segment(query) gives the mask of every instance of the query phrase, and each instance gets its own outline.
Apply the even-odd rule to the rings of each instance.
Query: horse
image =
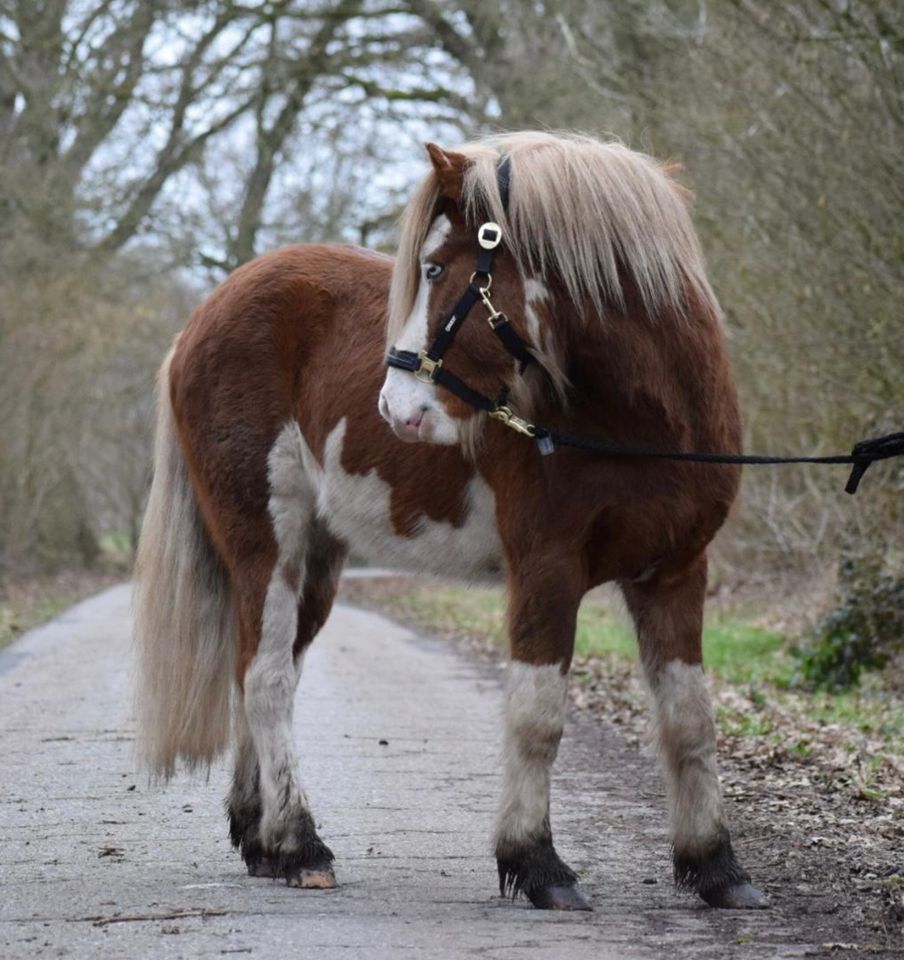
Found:
[[[297,773],[292,731],[293,703],[305,652],[328,617],[347,552],[402,567],[507,583],[510,656],[504,688],[503,767],[494,847],[502,896],[524,894],[537,909],[590,910],[572,869],[556,853],[551,830],[550,780],[563,729],[578,607],[587,590],[610,581],[620,588],[637,631],[640,659],[654,702],[658,746],[667,785],[675,882],[714,907],[759,908],[768,904],[733,852],[719,785],[714,721],[702,666],[701,637],[709,545],[737,496],[739,467],[617,459],[551,446],[531,424],[657,449],[739,451],[742,423],[719,312],[689,213],[689,196],[670,168],[621,144],[578,135],[525,132],[485,137],[450,150],[428,143],[428,170],[403,212],[396,259],[348,245],[295,245],[267,253],[237,269],[193,312],[161,368],[152,484],[136,564],[137,713],[144,760],[164,780],[180,766],[205,768],[232,743],[235,766],[227,801],[230,837],[250,872],[311,889],[335,887],[334,856],[319,834]]]

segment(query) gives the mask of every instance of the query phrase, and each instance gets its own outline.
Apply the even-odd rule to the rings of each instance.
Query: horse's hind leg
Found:
[[[702,627],[707,565],[702,556],[693,566],[673,576],[657,576],[645,583],[621,584],[637,630],[641,658],[655,701],[659,750],[668,783],[675,878],[677,885],[697,892],[710,906],[744,908],[766,907],[766,898],[750,884],[750,879],[733,852],[723,808],[716,761],[716,731],[702,667]]]
[[[292,734],[293,701],[301,666],[301,654],[327,617],[345,550],[314,518],[314,490],[304,468],[300,436],[292,423],[281,432],[269,457],[270,502],[269,508],[278,551],[261,605],[260,590],[239,585],[242,650],[241,665],[246,738],[240,726],[235,780],[230,800],[230,817],[233,840],[240,847],[251,872],[284,875],[290,884],[311,887],[333,887],[332,853],[318,837],[308,803],[298,780]],[[260,817],[254,818],[259,803]]]
[[[252,739],[242,697],[236,710],[235,725],[236,740],[233,779],[227,805],[231,841],[242,855],[251,876],[279,876],[279,860],[265,851],[260,835],[262,808],[258,754]],[[323,523],[316,520],[310,524],[307,542],[304,585],[298,608],[298,619],[293,651],[296,680],[300,679],[304,651],[317,634],[329,615],[347,550],[344,544],[331,535]],[[312,883],[314,878],[308,875],[307,880]]]
[[[251,876],[274,876],[276,864],[265,854],[260,835],[260,827],[262,812],[258,758],[245,713],[244,697],[236,705],[234,722],[235,744],[233,779],[226,806],[229,823],[230,838],[234,847],[238,849]]]

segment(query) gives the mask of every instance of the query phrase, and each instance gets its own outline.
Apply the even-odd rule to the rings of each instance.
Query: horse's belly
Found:
[[[373,470],[363,474],[345,472],[341,463],[341,453],[345,430],[343,420],[327,438],[317,484],[317,510],[332,532],[349,543],[352,557],[375,565],[440,574],[469,579],[496,579],[501,572],[501,548],[495,520],[495,498],[487,484],[476,473],[469,482],[465,494],[466,506],[462,522],[456,526],[449,522],[435,521],[423,516],[403,535],[394,530],[391,512],[392,488]]]

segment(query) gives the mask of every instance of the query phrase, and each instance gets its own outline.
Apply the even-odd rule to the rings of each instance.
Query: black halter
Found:
[[[478,301],[482,301],[488,311],[489,326],[505,348],[519,362],[522,373],[534,359],[527,346],[512,328],[506,316],[494,307],[490,298],[493,264],[496,251],[502,240],[502,228],[494,222],[486,221],[477,230],[477,261],[466,291],[456,304],[447,320],[428,349],[419,353],[390,347],[387,357],[387,365],[412,372],[420,380],[442,386],[476,409],[484,411],[518,429],[518,423],[524,423],[511,412],[505,404],[504,396],[498,400],[494,400],[469,386],[444,367],[445,354],[472,308]],[[508,210],[511,174],[511,160],[506,154],[497,165],[497,184],[504,212]]]

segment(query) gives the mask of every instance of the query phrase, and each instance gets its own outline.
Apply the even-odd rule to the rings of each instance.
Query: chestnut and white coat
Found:
[[[589,907],[553,843],[549,798],[553,766],[564,726],[577,609],[586,590],[608,580],[620,585],[637,628],[641,657],[653,695],[663,768],[668,779],[676,880],[717,907],[763,905],[732,849],[719,790],[713,719],[700,663],[707,545],[726,517],[738,486],[737,468],[685,464],[616,462],[564,450],[542,457],[536,445],[429,382],[384,364],[386,343],[418,353],[430,344],[471,279],[477,226],[486,219],[500,224],[504,238],[493,265],[492,295],[537,360],[523,373],[489,330],[477,305],[443,360],[457,377],[490,397],[506,390],[517,413],[560,429],[673,448],[738,449],[741,422],[716,306],[681,190],[658,163],[614,143],[528,132],[488,138],[451,152],[429,145],[431,168],[406,209],[396,261],[353,247],[302,244],[265,255],[234,272],[193,314],[161,371],[155,475],[139,551],[136,637],[140,670],[138,710],[145,756],[152,770],[168,777],[180,762],[203,766],[233,741],[236,767],[228,801],[231,836],[251,872],[273,874],[305,888],[334,886],[333,855],[318,834],[297,772],[291,732],[292,704],[305,650],[327,618],[347,551],[404,567],[506,582],[511,659],[504,690],[503,767],[495,848],[502,892],[523,893],[539,908],[582,909]],[[495,166],[507,154],[512,174],[510,205],[502,207]]]

